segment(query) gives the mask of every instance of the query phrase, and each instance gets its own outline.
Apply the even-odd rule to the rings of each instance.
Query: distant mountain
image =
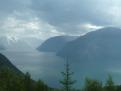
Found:
[[[0,37],[0,52],[2,50],[6,50],[7,49],[5,44],[7,43],[5,39],[6,38],[1,37],[3,38]]]
[[[9,45],[9,39],[8,41],[7,37],[1,37],[0,35],[0,52],[2,50],[6,50],[8,45]]]
[[[0,48],[0,50],[5,50],[5,47],[1,45]]]
[[[33,38],[34,37],[30,38],[27,38],[29,37],[20,39],[15,38],[11,38],[6,36],[0,36],[0,51],[3,50],[9,51],[7,50],[12,51],[32,51],[36,49],[40,44],[42,41],[41,39]]]
[[[64,47],[66,43],[73,40],[77,38],[77,36],[55,36],[57,37],[53,37],[48,39],[43,43],[42,42],[42,46],[41,44],[37,49],[40,51],[47,52],[57,52]]]
[[[121,61],[121,30],[120,28],[110,27],[106,27],[108,28],[103,28],[96,31],[90,32],[83,36],[81,36],[75,40],[72,41],[66,44],[65,47],[60,50],[57,54],[58,56],[65,57],[69,58],[73,60],[88,61],[92,61],[90,62],[97,61],[105,62],[110,61],[111,63],[111,60],[116,61]]]
[[[7,69],[5,68],[9,69],[18,74],[24,74],[19,70],[6,58],[6,57],[0,53],[0,71],[3,69]]]

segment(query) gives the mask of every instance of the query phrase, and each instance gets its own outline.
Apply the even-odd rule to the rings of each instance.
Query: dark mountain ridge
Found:
[[[55,36],[57,37],[53,37],[48,39],[43,43],[41,44],[43,45],[41,45],[36,49],[43,52],[57,52],[64,47],[66,43],[73,40],[77,38],[77,36]]]
[[[4,55],[0,53],[0,71],[4,69],[9,69],[16,73],[17,74],[23,75],[23,73],[14,66]]]

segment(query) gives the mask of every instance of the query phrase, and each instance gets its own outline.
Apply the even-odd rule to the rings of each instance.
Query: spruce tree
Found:
[[[65,67],[65,71],[63,72],[61,72],[64,78],[62,78],[64,79],[59,82],[63,85],[63,87],[64,91],[71,91],[72,87],[72,85],[76,82],[73,80],[72,79],[73,72],[70,71],[70,66],[67,60]]]

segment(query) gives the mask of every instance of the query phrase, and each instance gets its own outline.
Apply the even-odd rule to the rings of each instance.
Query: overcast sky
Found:
[[[121,0],[0,0],[0,37],[5,37],[9,39],[10,40],[19,40],[32,38],[41,39],[43,40],[47,38],[52,36],[68,34],[69,35],[80,35],[93,30],[104,27],[109,26],[119,26],[120,28],[121,22]]]

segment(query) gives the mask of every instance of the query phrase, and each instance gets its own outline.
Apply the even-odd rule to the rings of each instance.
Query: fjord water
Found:
[[[61,68],[63,71],[63,67],[60,66],[63,66],[63,60],[60,58],[54,55],[56,54],[52,53],[44,53],[36,51],[29,51],[25,52],[15,51],[2,51],[2,55],[3,54],[18,68],[23,72],[25,73],[28,72],[31,74],[32,78],[36,80],[41,79],[47,83],[51,86],[57,86],[57,83],[59,79],[58,79],[60,74]]]
[[[22,52],[18,51],[2,51],[3,54],[17,67],[23,72],[29,72],[32,76],[33,79],[38,80],[36,79],[41,79],[46,82],[49,86],[56,87],[61,86],[59,85],[59,81],[62,78],[61,73],[64,69],[65,60],[55,55],[55,53],[47,52],[46,53],[35,51]],[[69,62],[72,70],[75,73],[73,79],[77,80],[76,86],[79,87],[83,84],[84,84],[84,81],[85,77],[88,77],[101,80],[103,81],[106,80],[107,75],[110,74],[112,75],[114,80],[117,84],[121,82],[121,62],[119,61],[110,61],[112,62],[108,63],[109,64],[98,62],[99,63],[87,62],[80,60],[81,61],[71,60],[71,62]]]

